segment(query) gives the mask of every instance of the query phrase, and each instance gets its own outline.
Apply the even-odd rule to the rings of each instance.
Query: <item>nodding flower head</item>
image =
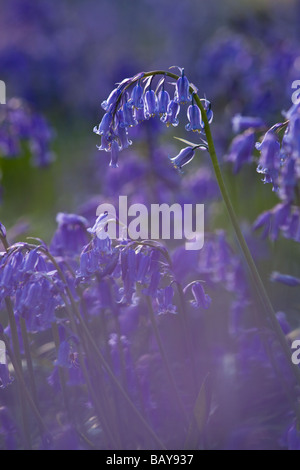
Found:
[[[179,77],[176,83],[175,94],[174,101],[180,104],[184,104],[192,99],[191,95],[189,91],[189,82],[187,78],[184,73],[184,69],[182,69],[182,73],[181,77]]]
[[[191,162],[195,155],[195,150],[198,149],[206,150],[207,148],[206,144],[201,144],[193,147],[189,147],[191,146],[182,149],[178,155],[174,157],[169,157],[169,158],[171,162],[177,170],[182,173],[182,167],[186,165]]]
[[[146,119],[148,119],[156,115],[158,111],[158,106],[157,97],[154,91],[152,90],[148,90],[145,94],[145,99],[144,97],[145,103],[145,115]]]
[[[163,88],[159,94],[158,97],[158,112],[161,116],[166,115],[168,111],[168,107],[170,102],[170,96],[168,92]]]
[[[174,157],[171,157],[170,160],[176,169],[181,170],[183,166],[184,166],[190,162],[194,157],[195,153],[195,149],[192,147],[185,147],[187,148],[182,149],[178,155]]]
[[[157,71],[137,74],[133,77],[124,79],[110,94],[102,104],[102,108],[106,111],[99,125],[94,127],[94,132],[101,137],[101,144],[97,148],[111,153],[110,166],[114,168],[118,167],[118,157],[119,151],[128,148],[132,143],[128,135],[129,128],[136,126],[143,121],[158,116],[162,122],[169,126],[178,126],[179,122],[178,117],[182,104],[192,101],[191,89],[193,96],[197,96],[197,88],[190,83],[185,74],[183,69],[180,69],[181,77],[169,72]],[[195,104],[194,102],[188,107],[187,114],[189,121],[185,129],[189,131],[204,132],[203,112],[206,112],[206,116],[209,123],[213,120],[213,114],[210,103],[205,97]],[[195,147],[183,150],[178,156],[171,159],[175,167],[179,169],[186,164],[193,158],[195,149],[201,147],[195,143]],[[164,86],[176,85],[173,98]],[[155,88],[151,87],[156,76],[161,76]],[[166,83],[166,77],[174,81]]]
[[[115,88],[110,94],[108,98],[101,103],[102,108],[106,111],[109,111],[115,104],[121,93],[121,89],[118,87],[119,88]]]
[[[187,111],[187,115],[189,122],[185,127],[187,131],[201,132],[202,131],[204,126],[203,123],[200,108],[196,105],[193,104],[189,106]]]
[[[175,127],[179,125],[178,115],[180,111],[180,105],[176,102],[173,100],[171,100],[168,105],[166,115],[162,116],[161,120],[168,126],[172,125],[173,126]]]
[[[111,157],[110,161],[109,166],[113,168],[117,168],[118,166],[118,162],[119,150],[120,150],[118,142],[115,140],[113,140],[111,144]]]
[[[143,96],[144,91],[141,85],[140,86],[140,82],[138,82],[133,89],[131,95],[131,97],[128,103],[130,107],[136,108],[137,109],[141,109],[144,107]]]

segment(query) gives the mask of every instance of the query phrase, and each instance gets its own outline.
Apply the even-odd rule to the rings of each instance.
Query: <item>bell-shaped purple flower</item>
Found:
[[[100,123],[98,129],[96,125],[93,130],[96,134],[101,135],[110,135],[112,132],[112,123],[113,125],[112,118],[112,114],[110,113],[105,113]]]
[[[167,127],[171,125],[175,127],[179,125],[178,115],[180,111],[180,105],[173,100],[171,100],[168,105],[167,112],[167,114],[161,117],[161,121],[165,123],[166,123]]]
[[[158,269],[154,270],[151,277],[150,282],[147,288],[142,291],[145,295],[147,295],[151,297],[155,297],[157,293],[159,286],[159,284],[161,279],[161,275]]]
[[[143,94],[143,89],[139,82],[135,85],[135,86],[132,91],[130,100],[128,101],[128,105],[132,108],[138,109],[142,109],[144,107]]]
[[[134,117],[138,124],[142,122],[146,119],[145,116],[144,105],[143,108],[135,108],[134,113]]]
[[[184,166],[191,162],[194,157],[195,153],[195,149],[192,147],[187,147],[183,149],[182,149],[178,155],[174,157],[169,157],[170,160],[176,169],[181,170],[183,166]]]
[[[233,170],[235,174],[239,172],[243,165],[243,164],[248,163],[252,161],[252,157],[255,146],[255,136],[254,132],[250,130],[243,133],[235,137],[232,142],[228,153],[225,158],[226,160],[231,162],[235,165]]]
[[[176,305],[173,304],[174,291],[172,286],[170,285],[163,289],[160,289],[157,293],[157,299],[158,309],[157,313],[158,315],[171,314],[175,314],[177,313],[177,309]]]
[[[250,128],[254,129],[258,129],[265,126],[265,125],[264,121],[260,118],[256,117],[243,116],[239,114],[237,114],[232,118],[232,122],[233,132],[237,134]]]
[[[63,341],[61,341],[61,342],[58,349],[58,354],[56,362],[55,360],[55,365],[65,368],[70,368],[71,366],[70,358],[71,348],[69,341],[65,340]]]
[[[156,115],[158,111],[158,104],[156,95],[154,91],[150,89],[145,93],[144,102],[144,108],[145,118],[148,119]]]
[[[278,189],[277,181],[279,173],[279,169],[281,165],[280,144],[276,135],[272,131],[268,131],[265,136],[261,143],[256,143],[256,147],[261,153],[257,169],[257,172],[265,175],[263,182],[266,183],[273,183],[273,189],[276,190]]]
[[[158,113],[163,116],[167,114],[168,110],[168,107],[170,102],[170,98],[169,94],[166,90],[162,89],[159,94],[158,97]]]
[[[121,91],[121,89],[119,88],[115,88],[110,94],[108,98],[104,101],[101,103],[101,107],[106,111],[110,111],[115,104],[120,95]]]
[[[300,279],[290,275],[280,273],[275,271],[275,272],[272,273],[271,277],[271,281],[281,283],[291,287],[296,287],[300,285]]]
[[[201,282],[194,282],[191,288],[194,298],[192,302],[192,304],[195,308],[199,308],[208,309],[211,303],[211,299],[209,295],[205,293],[203,286]]]
[[[203,130],[203,123],[200,108],[196,105],[193,104],[189,106],[187,111],[187,115],[189,122],[185,127],[187,131],[194,131],[199,132]]]
[[[84,217],[74,214],[58,213],[56,219],[58,227],[55,233],[51,242],[50,247],[54,255],[60,255],[68,253],[79,253],[88,241],[87,230],[88,225],[88,221]]]
[[[101,140],[101,145],[96,147],[99,149],[97,150],[103,150],[107,152],[110,151],[111,145],[111,138],[107,138],[107,135],[102,135]]]
[[[271,229],[272,215],[270,211],[265,211],[261,214],[260,214],[254,223],[253,228],[255,230],[257,230],[261,228],[264,228],[262,235],[262,239],[265,239],[269,234]]]
[[[137,125],[137,121],[136,121],[134,116],[132,107],[130,105],[126,100],[122,108],[122,113],[118,114],[120,127],[125,127],[123,128],[132,127],[136,125]]]
[[[117,168],[118,166],[118,160],[120,148],[118,142],[115,140],[113,140],[111,144],[111,157],[110,161],[109,166],[113,168]]]
[[[117,136],[120,142],[120,150],[121,150],[128,148],[131,144],[132,146],[132,141],[128,139],[128,132],[126,127],[118,126],[117,132]]]
[[[184,70],[182,70],[182,74],[181,77],[177,80],[175,90],[174,100],[175,102],[180,104],[184,104],[192,99],[191,95],[189,91],[189,82],[187,78],[184,73]]]

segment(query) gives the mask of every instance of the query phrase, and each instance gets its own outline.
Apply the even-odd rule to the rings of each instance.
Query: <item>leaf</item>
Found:
[[[210,401],[208,398],[208,392],[207,388],[209,376],[208,373],[203,382],[198,395],[194,406],[193,413],[184,446],[185,451],[186,449],[193,450],[197,448],[200,439],[203,433],[204,428],[206,424],[209,413],[210,405]]]
[[[198,143],[196,144],[197,143],[193,143],[184,139],[174,136],[175,139],[180,141],[192,147],[195,147],[199,145]]]
[[[206,384],[208,377],[207,375],[202,385],[194,407],[194,416],[199,430],[201,434],[203,430],[206,423],[206,419],[208,414],[207,411],[206,385]]]

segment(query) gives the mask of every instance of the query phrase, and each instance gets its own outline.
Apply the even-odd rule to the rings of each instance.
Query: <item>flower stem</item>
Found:
[[[147,296],[147,302],[151,324],[154,331],[155,336],[159,349],[170,383],[173,388],[175,394],[176,400],[181,411],[184,419],[187,425],[189,424],[188,418],[183,404],[178,391],[177,385],[174,378],[170,367],[169,362],[166,356],[157,325],[152,305],[151,297]]]
[[[201,111],[205,129],[209,152],[220,191],[237,238],[242,252],[250,272],[252,280],[256,288],[262,306],[283,349],[288,359],[294,374],[298,382],[300,383],[300,372],[298,368],[294,366],[291,360],[291,352],[284,334],[278,322],[272,305],[256,266],[247,244],[241,231],[238,220],[233,207],[226,187],[223,178],[216,153],[210,126],[207,118],[205,110],[198,95],[194,93],[194,99]]]
[[[300,384],[300,370],[291,362],[291,352],[284,334],[277,320],[273,307],[247,244],[240,228],[238,220],[231,202],[229,194],[225,185],[219,164],[210,127],[204,107],[198,95],[194,86],[190,86],[190,91],[193,95],[194,101],[198,106],[201,111],[210,156],[219,188],[241,250],[247,265],[254,285],[264,312],[272,327],[285,354],[288,359],[297,382]],[[150,76],[161,75],[167,76],[177,81],[179,76],[168,71],[158,70],[149,72],[143,74],[143,79]]]

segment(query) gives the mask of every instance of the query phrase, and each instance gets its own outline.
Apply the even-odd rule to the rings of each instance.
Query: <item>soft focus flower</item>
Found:
[[[225,158],[234,164],[234,168],[233,170],[235,174],[238,173],[243,165],[252,161],[255,144],[255,135],[253,131],[249,130],[235,137],[232,142],[228,153]]]
[[[195,149],[191,147],[187,147],[183,149],[182,149],[178,155],[174,157],[169,157],[171,162],[174,166],[176,169],[181,170],[183,166],[184,166],[191,162],[195,155]]]
[[[278,282],[287,285],[291,287],[295,287],[300,285],[300,279],[290,275],[284,274],[274,271],[271,275],[271,281],[276,282]]]

